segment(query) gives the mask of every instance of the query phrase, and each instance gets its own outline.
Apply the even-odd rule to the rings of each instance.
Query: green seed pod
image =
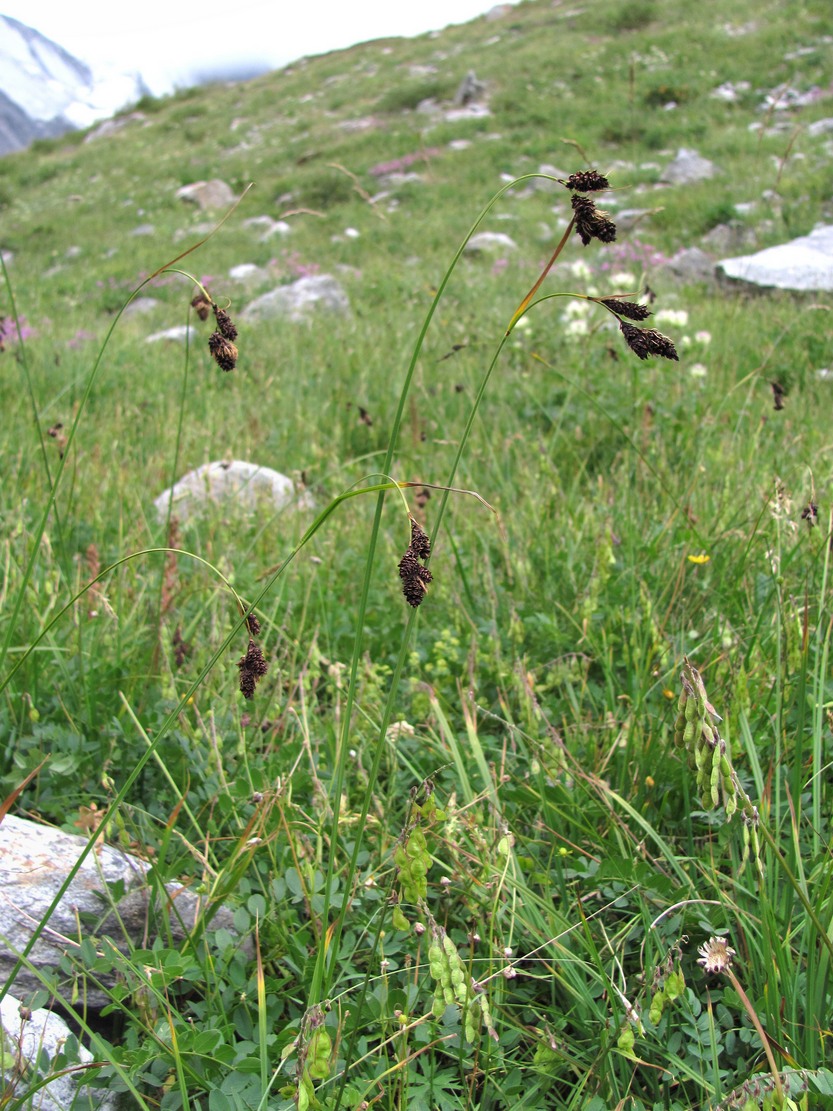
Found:
[[[666,979],[664,990],[667,999],[672,1002],[683,994],[685,987],[685,976],[680,968],[669,973]]]
[[[410,862],[407,862],[401,866],[400,865],[398,877],[400,883],[406,884],[412,882],[413,878],[413,871]]]
[[[315,1030],[308,1044],[307,1071],[312,1080],[325,1080],[330,1074],[329,1059],[332,1048],[331,1037],[325,1027],[321,1026]]]
[[[464,1024],[464,1033],[465,1039],[468,1044],[474,1044],[477,1037],[477,1031],[475,1023],[468,1017],[467,1017]]]
[[[455,960],[459,960],[457,949],[454,943],[447,933],[442,936],[442,944],[445,952],[449,959]]]
[[[692,721],[688,721],[684,728],[683,735],[683,743],[687,746],[694,744],[696,724]]]
[[[724,803],[725,812],[727,820],[729,820],[737,810],[737,801],[734,795],[728,793]]]
[[[463,968],[456,966],[451,969],[451,981],[454,986],[464,983],[465,979],[465,974]]]
[[[635,1041],[635,1035],[633,1029],[627,1024],[620,1034],[617,1040],[617,1048],[624,1053],[628,1054],[633,1052]]]
[[[713,804],[711,795],[710,791],[704,791],[701,795],[700,802],[701,800],[701,805],[704,810],[710,810]]]
[[[426,849],[427,845],[425,836],[421,829],[417,827],[410,834],[406,848],[406,851],[409,856],[414,856]]]
[[[699,716],[697,701],[695,698],[690,698],[686,700],[684,711],[685,717],[687,722],[692,723],[696,721]]]
[[[451,975],[451,970],[447,965],[443,965],[440,977],[440,981],[444,988],[451,988],[452,984]]]
[[[465,1006],[468,998],[468,986],[463,982],[454,985],[455,996],[457,1001],[461,1006]]]
[[[408,859],[404,848],[401,844],[397,844],[393,856],[394,862],[400,869],[408,865]]]
[[[429,962],[433,962],[444,963],[444,954],[440,945],[433,939],[428,950],[428,956]]]
[[[445,1014],[446,1004],[442,995],[437,996],[435,993],[432,1003],[431,1011],[435,1018],[440,1019]]]
[[[398,903],[393,909],[391,917],[393,928],[399,931],[405,932],[410,929],[410,925]]]
[[[449,986],[443,988],[443,995],[446,1005],[450,1006],[456,1004],[456,997],[453,989]]]

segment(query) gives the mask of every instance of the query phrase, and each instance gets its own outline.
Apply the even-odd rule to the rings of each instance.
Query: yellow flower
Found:
[[[687,556],[688,561],[696,565],[703,565],[710,561],[710,555],[703,553],[700,554]]]

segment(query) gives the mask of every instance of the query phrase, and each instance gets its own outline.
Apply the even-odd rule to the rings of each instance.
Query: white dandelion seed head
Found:
[[[731,966],[736,951],[729,946],[726,938],[712,937],[699,947],[698,951],[700,955],[697,962],[702,965],[707,974],[720,974],[726,972]]]

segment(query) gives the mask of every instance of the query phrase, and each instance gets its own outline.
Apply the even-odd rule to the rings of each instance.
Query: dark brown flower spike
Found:
[[[260,635],[261,629],[260,621],[254,613],[250,613],[246,619],[246,623],[248,631],[251,637],[256,637]]]
[[[565,180],[561,181],[567,189],[582,192],[587,192],[604,190],[610,187],[607,178],[595,170],[573,173]]]
[[[418,523],[411,517],[411,541],[399,564],[399,575],[402,582],[403,593],[408,604],[415,608],[421,604],[429,584],[433,578],[431,571],[420,563],[420,559],[427,559],[430,555],[430,539]]]
[[[209,315],[212,303],[201,290],[193,298],[190,303],[201,321],[207,320]]]
[[[801,516],[803,520],[807,521],[809,526],[812,527],[818,524],[818,518],[819,508],[817,504],[811,501],[803,508]]]
[[[252,699],[258,682],[269,670],[261,648],[250,638],[246,654],[239,660],[237,665],[240,671],[240,690],[246,699]]]
[[[209,338],[208,344],[210,353],[221,369],[227,372],[231,371],[235,368],[238,356],[238,350],[234,343],[216,330]]]
[[[772,391],[774,404],[774,409],[781,412],[784,408],[784,399],[786,395],[786,391],[778,381],[774,380],[770,383]]]
[[[639,328],[620,319],[620,327],[626,342],[631,349],[642,360],[654,355],[669,359],[678,362],[678,355],[671,340],[656,330]]]
[[[423,560],[430,557],[431,549],[430,539],[416,520],[411,519],[411,541],[410,548],[416,556]]]
[[[215,303],[213,308],[217,324],[217,329],[224,338],[232,342],[236,340],[238,336],[238,331],[227,312],[219,308]]]
[[[614,241],[616,237],[616,226],[609,218],[608,214],[597,209],[594,202],[588,197],[574,193],[571,199],[575,222],[575,229],[586,247],[594,237],[604,243],[609,243]]]
[[[600,298],[597,302],[618,316],[626,318],[630,320],[642,321],[651,315],[651,310],[643,305],[616,298]]]

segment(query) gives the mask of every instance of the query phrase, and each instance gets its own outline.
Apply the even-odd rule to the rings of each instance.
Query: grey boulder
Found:
[[[666,168],[662,175],[661,180],[666,183],[673,184],[690,184],[713,178],[718,171],[714,163],[700,155],[695,149],[680,148],[675,158]]]
[[[177,198],[196,205],[203,211],[230,207],[238,198],[228,184],[219,179],[214,179],[209,181],[201,181],[182,186],[176,193]]]
[[[232,460],[207,463],[186,474],[176,484],[159,495],[154,502],[158,520],[162,522],[167,518],[168,510],[182,522],[213,505],[223,505],[235,508],[245,513],[282,510],[296,500],[295,488],[290,478],[267,467],[244,461]]]
[[[833,292],[833,226],[823,225],[815,228],[810,234],[779,245],[773,246],[752,254],[721,260],[717,265],[718,275],[730,280],[761,288],[773,288],[801,292]]]
[[[26,965],[17,972],[13,985],[18,994],[35,991],[43,986],[37,972],[48,978],[60,977],[59,964],[64,954],[75,955],[80,951],[79,924],[91,917],[98,925],[82,927],[84,936],[109,936],[120,950],[131,944],[141,948],[153,942],[152,899],[146,876],[151,866],[143,859],[101,842],[87,855],[29,954]],[[0,935],[5,943],[0,947],[0,982],[6,980],[87,843],[88,838],[7,814],[0,823]],[[169,884],[167,909],[172,939],[177,942],[204,922],[207,903],[178,884]],[[107,992],[89,980],[83,990],[88,1004],[97,1010],[108,1003]],[[211,927],[233,929],[233,914],[228,908],[220,907],[210,916]],[[112,884],[124,891],[114,912],[103,895]],[[96,978],[109,987],[115,982],[115,973],[96,973]]]
[[[242,319],[249,321],[272,319],[285,319],[296,322],[305,320],[313,310],[325,310],[341,314],[349,313],[349,300],[343,286],[331,275],[324,274],[300,278],[291,284],[278,287],[252,301],[240,314]]]
[[[517,243],[506,233],[484,231],[471,236],[465,248],[466,253],[474,254],[500,252],[517,250]]]
[[[34,1085],[48,1077],[53,1068],[56,1074],[48,1083],[31,1092],[30,1101],[17,1105],[36,1108],[40,1111],[66,1111],[70,1108],[86,1108],[90,1111],[115,1111],[116,1097],[105,1091],[87,1090],[79,1096],[77,1076],[83,1076],[83,1070],[77,1073],[72,1069],[72,1065],[85,1065],[93,1060],[93,1054],[76,1040],[64,1020],[55,1013],[44,1008],[29,1011],[20,999],[8,994],[0,1002],[0,1059],[4,1090],[0,1096],[9,1096],[15,1100],[25,1100]],[[48,1055],[50,1067],[44,1068],[44,1054]]]

